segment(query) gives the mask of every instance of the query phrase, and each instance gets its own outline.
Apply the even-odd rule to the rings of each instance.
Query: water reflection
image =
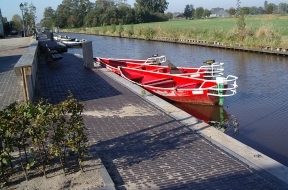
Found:
[[[235,115],[229,114],[222,106],[204,105],[187,104],[183,103],[172,103],[173,105],[186,112],[200,120],[201,120],[210,125],[225,133],[228,133],[234,135],[232,136],[237,136],[239,133],[239,124],[237,119]]]

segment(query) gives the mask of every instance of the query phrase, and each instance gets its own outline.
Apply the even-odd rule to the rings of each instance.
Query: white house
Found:
[[[211,18],[222,17],[229,17],[230,16],[229,13],[228,13],[222,8],[213,8],[212,10],[211,8],[211,13],[209,17]]]

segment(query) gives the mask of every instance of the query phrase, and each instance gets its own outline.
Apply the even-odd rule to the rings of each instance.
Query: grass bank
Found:
[[[262,49],[266,47],[280,47],[286,49],[288,48],[288,26],[287,24],[288,16],[274,15],[260,15],[258,16],[249,16],[245,17],[245,21],[246,25],[245,30],[245,37],[243,41],[239,41],[237,37],[237,27],[235,18],[218,18],[212,19],[190,20],[172,20],[165,22],[140,24],[134,25],[116,25],[87,28],[66,29],[60,30],[63,32],[84,33],[89,34],[119,36],[139,38],[150,40],[154,38],[159,38],[163,37],[177,39],[183,39],[204,40],[210,42],[218,42],[233,46],[236,44],[240,44],[247,48],[258,48]]]

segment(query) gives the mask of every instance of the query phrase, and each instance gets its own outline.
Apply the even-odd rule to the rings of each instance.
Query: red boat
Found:
[[[95,59],[97,63],[111,71],[115,73],[120,75],[120,72],[118,67],[130,67],[139,69],[144,70],[156,72],[167,73],[191,77],[197,77],[201,78],[206,77],[215,77],[220,76],[222,75],[224,70],[223,65],[225,63],[210,63],[210,65],[204,65],[198,68],[182,67],[176,67],[171,63],[168,61],[169,62],[167,66],[162,65],[160,64],[166,63],[166,57],[164,56],[161,56],[157,57],[151,57],[146,60],[128,59],[105,58],[100,57],[96,57]]]
[[[128,67],[119,67],[119,69],[121,76],[130,81],[140,86],[154,94],[166,99],[171,100],[176,102],[180,102],[197,104],[216,105],[223,105],[224,97],[235,95],[237,86],[236,82],[237,78],[236,76],[232,76],[230,75],[225,78],[223,77],[216,77],[216,80],[210,79],[197,78],[181,76],[172,74],[157,72],[146,70],[141,70],[136,68]]]

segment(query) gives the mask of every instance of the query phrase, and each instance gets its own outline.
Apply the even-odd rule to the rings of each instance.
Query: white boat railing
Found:
[[[236,89],[238,86],[236,82],[236,79],[237,81],[238,77],[232,75],[228,75],[225,79],[225,77],[217,77],[216,80],[206,80],[204,79],[202,83],[199,87],[191,88],[187,89],[187,88],[182,88],[178,86],[173,88],[178,91],[185,90],[190,90],[194,92],[192,93],[199,94],[197,93],[202,94],[202,92],[208,90],[207,96],[208,95],[212,96],[225,97],[232,96],[236,94],[237,93]],[[216,85],[215,85],[211,87],[202,87],[207,83],[212,83],[210,82],[215,82]],[[212,91],[212,93],[210,92],[208,91]],[[184,87],[186,85],[182,86]]]
[[[199,68],[204,69],[206,69],[205,74],[207,75],[204,77],[221,77],[223,75],[224,69],[224,63],[215,62],[215,63],[210,64],[212,65],[204,65]]]
[[[179,76],[183,76],[195,78],[200,77],[200,74],[204,74],[204,78],[209,79],[216,79],[216,77],[220,77],[223,76],[224,66],[223,68],[224,63],[220,63],[216,62],[211,65],[207,66],[205,65],[198,68],[196,69],[198,70],[192,73],[173,74]]]
[[[222,77],[217,77],[216,80],[217,86],[215,86],[209,89],[209,90],[213,90],[213,93],[207,93],[208,95],[222,97],[226,97],[235,95],[237,93],[236,90],[236,89],[238,86],[236,82],[236,79],[237,81],[238,77],[232,75],[228,75],[226,78]]]

